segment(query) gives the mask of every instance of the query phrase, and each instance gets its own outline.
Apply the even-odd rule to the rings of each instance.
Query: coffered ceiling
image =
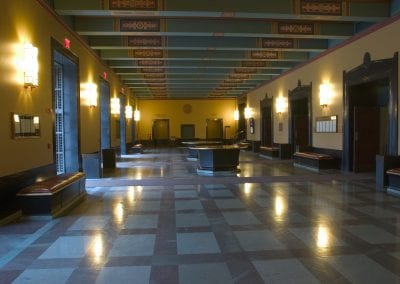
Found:
[[[152,98],[156,97],[179,98],[235,97],[243,94],[265,82],[304,62],[371,25],[383,20],[390,15],[390,0],[347,0],[343,1],[331,0],[54,0],[54,9],[59,15],[63,16],[72,28],[87,41],[89,45],[121,78],[124,83],[139,97]]]

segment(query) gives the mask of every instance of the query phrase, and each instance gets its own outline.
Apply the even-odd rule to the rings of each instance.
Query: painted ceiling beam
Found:
[[[316,15],[287,14],[281,13],[257,13],[235,12],[216,12],[194,11],[148,11],[126,10],[70,10],[56,9],[56,12],[60,15],[67,16],[90,17],[95,17],[144,18],[142,17],[148,18],[167,19],[171,18],[178,19],[203,19],[248,20],[287,20],[310,21],[329,21],[352,22],[379,22],[385,19],[388,16],[380,11],[376,11],[376,16],[371,16],[367,15],[363,16],[348,16]]]

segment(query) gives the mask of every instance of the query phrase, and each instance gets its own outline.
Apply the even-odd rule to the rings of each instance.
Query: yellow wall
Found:
[[[0,122],[0,176],[2,176],[53,163],[53,119],[52,106],[51,37],[62,44],[65,37],[71,39],[71,47],[70,51],[79,57],[79,75],[81,83],[90,82],[99,83],[99,77],[105,70],[108,74],[108,81],[110,82],[111,96],[119,94],[122,86],[117,77],[99,61],[97,57],[86,48],[79,40],[57,21],[51,12],[41,6],[38,1],[28,0],[14,0],[2,2],[2,17],[0,17],[0,37],[1,47],[0,70]],[[24,42],[29,42],[38,47],[39,53],[39,87],[29,91],[22,86],[21,73],[18,69],[18,51]],[[99,108],[90,108],[81,102],[80,112],[81,122],[81,150],[83,154],[99,150],[100,129],[99,124]],[[11,112],[22,114],[34,114],[40,116],[41,130],[41,138],[11,139]],[[113,138],[112,145],[117,146],[119,141]]]
[[[196,138],[205,139],[206,137],[206,119],[212,118],[222,118],[224,126],[230,126],[227,138],[232,137],[236,131],[236,123],[233,119],[233,113],[237,102],[233,99],[222,99],[208,100],[200,99],[196,100],[139,100],[138,105],[141,112],[141,119],[138,123],[138,138],[141,140],[146,140],[150,138],[152,126],[152,121],[155,119],[170,119],[170,135],[180,139],[180,124],[195,124]],[[187,104],[191,105],[192,109],[191,113],[185,113],[182,108]]]
[[[281,96],[287,99],[288,91],[294,89],[300,79],[303,85],[312,83],[312,103],[313,125],[313,146],[316,147],[342,150],[343,96],[343,71],[349,71],[363,63],[363,57],[366,52],[370,52],[371,60],[376,60],[393,57],[394,53],[400,51],[400,40],[395,40],[400,33],[400,19],[394,22],[349,44],[343,46],[310,63],[271,82],[249,93],[247,97],[249,107],[253,108],[255,112],[256,126],[256,133],[252,135],[248,132],[247,136],[249,140],[260,140],[260,118],[259,101],[264,98],[267,93],[267,97],[273,97],[275,102],[276,98]],[[274,111],[274,142],[279,143],[288,143],[288,117],[287,112],[279,115]],[[326,116],[329,115],[338,115],[338,133],[315,133],[315,118],[319,116]],[[334,95],[331,102],[327,108],[322,108],[319,104],[319,86],[324,82],[328,82],[333,85]],[[278,131],[279,122],[283,123],[283,131]]]

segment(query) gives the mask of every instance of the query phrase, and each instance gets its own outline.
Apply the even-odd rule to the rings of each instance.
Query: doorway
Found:
[[[223,138],[223,119],[207,119],[206,122],[206,139],[209,140],[222,140]]]
[[[260,102],[261,114],[261,145],[271,147],[273,144],[273,130],[272,109],[272,99],[268,99],[266,98]]]
[[[154,121],[153,119],[152,133],[153,141],[155,146],[167,146],[169,142],[169,119],[155,119]]]
[[[238,105],[239,116],[238,125],[238,131],[235,136],[236,140],[237,141],[241,141],[246,140],[247,134],[246,135],[247,130],[247,126],[245,117],[244,116],[244,112],[246,107],[246,103],[241,103],[239,104]]]
[[[195,139],[195,125],[193,124],[182,124],[181,127],[181,139],[185,141],[190,141]]]
[[[306,85],[301,86],[301,81],[299,81],[298,86],[294,89],[289,91],[288,98],[289,96],[289,143],[291,144],[292,152],[293,153],[299,150],[303,149],[312,145],[312,123],[311,116],[312,118],[311,108],[312,84]]]
[[[52,40],[52,63],[53,85],[53,107],[55,116],[54,121],[53,150],[57,173],[60,174],[79,171],[82,167],[80,148],[79,102],[79,85],[78,68],[79,62],[78,58],[68,51],[63,48],[58,42]]]
[[[120,138],[120,154],[122,155],[126,155],[127,151],[126,150],[126,120],[125,113],[126,97],[124,94],[120,94],[119,96],[120,102],[120,111],[119,118],[120,122],[119,124],[120,130],[119,128]]]
[[[100,118],[101,136],[100,149],[109,149],[111,146],[111,134],[110,130],[111,126],[110,127],[111,122],[110,115],[111,117],[110,110],[110,88],[109,83],[102,78],[100,76]]]
[[[397,155],[398,149],[397,127],[398,127],[397,116],[398,94],[397,90],[398,82],[397,72],[398,66],[398,55],[396,52],[393,58],[371,61],[370,55],[366,52],[363,64],[347,72],[344,72],[344,108],[343,131],[343,146],[342,167],[345,171],[360,172],[370,172],[375,170],[376,162],[376,155]]]

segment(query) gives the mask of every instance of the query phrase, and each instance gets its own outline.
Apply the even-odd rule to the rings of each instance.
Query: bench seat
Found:
[[[143,153],[143,145],[141,144],[136,144],[132,146],[131,149],[131,153]]]
[[[264,155],[268,157],[274,158],[278,158],[279,156],[279,147],[269,146],[260,146],[260,155]]]
[[[54,217],[58,216],[82,199],[86,195],[85,184],[85,174],[81,172],[71,173],[54,176],[42,181],[37,182],[20,190],[17,194],[21,207],[23,213],[30,215],[50,215]]]
[[[388,176],[388,181],[389,185],[387,189],[387,192],[390,194],[400,197],[400,168],[393,168],[386,171],[386,172]]]
[[[333,169],[337,169],[338,167],[338,160],[331,156],[331,155],[313,152],[296,152],[293,154],[294,164],[306,167],[314,170]]]

